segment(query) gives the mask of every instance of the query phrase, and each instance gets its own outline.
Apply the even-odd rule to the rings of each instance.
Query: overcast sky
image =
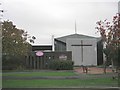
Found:
[[[34,35],[36,38],[34,46],[35,45],[40,45],[47,44],[51,44],[51,36],[54,35],[55,37],[59,37],[75,33],[75,21],[76,19],[77,32],[78,34],[82,34],[97,37],[99,37],[99,34],[96,34],[96,29],[95,31],[96,23],[99,20],[106,20],[104,19],[112,20],[112,18],[118,11],[118,1],[120,0],[2,0],[1,3],[0,8],[4,9],[5,11],[3,15],[3,20],[9,20],[13,22],[19,29],[23,29],[32,35]]]

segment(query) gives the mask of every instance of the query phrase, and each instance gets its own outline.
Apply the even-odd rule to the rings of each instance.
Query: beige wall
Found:
[[[74,61],[74,65],[97,65],[97,40],[93,38],[94,39],[91,39],[87,38],[89,39],[84,39],[72,38],[68,38],[67,41],[67,51],[72,51],[72,60]],[[89,45],[87,46],[83,46],[83,52],[82,51],[82,47],[80,46],[79,45],[81,45],[81,39],[83,41],[83,45]],[[79,46],[71,46],[73,45],[77,45]],[[81,54],[83,53],[83,55]],[[92,46],[89,46],[90,45]]]

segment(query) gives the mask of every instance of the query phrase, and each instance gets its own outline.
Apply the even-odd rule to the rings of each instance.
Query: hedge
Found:
[[[51,60],[49,64],[49,68],[55,70],[73,70],[73,66],[74,62],[70,60]]]
[[[7,55],[3,55],[2,58],[2,69],[5,70],[9,70],[20,69],[25,68],[25,60],[23,56],[17,56]]]

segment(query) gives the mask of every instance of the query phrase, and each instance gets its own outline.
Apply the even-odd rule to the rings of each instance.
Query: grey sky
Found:
[[[106,20],[104,19],[112,20],[112,18],[118,11],[118,2],[119,0],[95,0],[83,0],[85,1],[79,0],[3,0],[1,1],[2,3],[1,8],[3,8],[5,10],[3,19],[5,20],[7,19],[13,21],[15,25],[17,25],[18,28],[23,29],[27,31],[32,35],[33,35],[37,38],[35,42],[35,45],[42,44],[51,44],[51,36],[54,35],[57,37],[63,36],[75,33],[75,21],[76,19],[77,27],[77,33],[86,35],[98,37],[99,35],[94,33],[97,31],[95,30],[96,22],[99,20]]]

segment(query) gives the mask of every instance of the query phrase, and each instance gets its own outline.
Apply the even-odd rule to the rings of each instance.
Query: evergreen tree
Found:
[[[6,21],[2,22],[2,60],[3,70],[4,68],[7,69],[15,69],[19,67],[19,66],[23,66],[24,64],[25,58],[24,58],[28,53],[29,52],[31,51],[32,46],[31,46],[30,42],[33,43],[34,43],[35,38],[36,39],[33,35],[32,37],[28,34],[29,33],[24,31],[24,30],[16,28],[15,24],[14,26],[13,23],[10,21]]]

